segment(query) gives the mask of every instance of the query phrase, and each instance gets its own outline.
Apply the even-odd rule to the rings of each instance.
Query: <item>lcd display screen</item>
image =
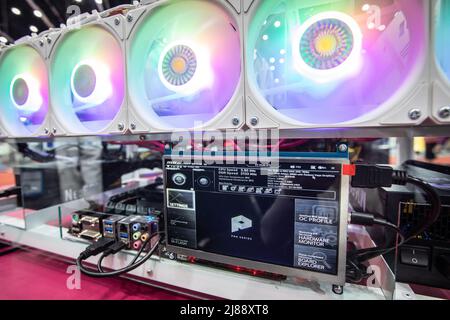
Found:
[[[282,161],[277,168],[251,164],[231,164],[209,165],[201,161],[187,164],[167,158],[165,162],[166,206],[166,220],[169,245],[177,247],[280,266],[332,275],[337,275],[338,269],[341,203],[342,164],[337,163],[310,161]]]

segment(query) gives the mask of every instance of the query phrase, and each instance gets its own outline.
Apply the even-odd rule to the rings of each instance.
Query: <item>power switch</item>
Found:
[[[404,264],[414,266],[423,267],[427,267],[429,266],[430,254],[430,250],[426,248],[425,248],[404,247],[406,248],[401,248],[400,254],[401,258],[401,263]]]

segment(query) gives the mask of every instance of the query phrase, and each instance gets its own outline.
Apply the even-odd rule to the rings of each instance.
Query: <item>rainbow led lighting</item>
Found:
[[[167,89],[185,95],[194,95],[202,89],[208,89],[213,86],[214,78],[213,72],[210,63],[211,59],[207,48],[198,48],[193,44],[187,44],[182,42],[181,44],[171,44],[166,47],[160,57],[158,67],[160,79]]]
[[[173,85],[175,89],[181,87],[191,81],[197,71],[197,58],[195,53],[189,46],[183,45],[174,45],[167,48],[167,52],[161,55],[160,65],[159,69],[161,79],[168,82],[167,86]]]
[[[13,104],[18,110],[22,112],[31,114],[37,112],[42,107],[43,103],[43,99],[41,95],[40,88],[40,82],[32,75],[28,73],[18,74],[11,82],[10,91],[10,98]]]
[[[426,60],[427,42],[427,19],[424,13],[424,0],[408,0],[376,1],[372,4],[345,0],[321,2],[310,0],[267,0],[258,2],[252,13],[247,40],[247,72],[251,90],[259,104],[280,121],[297,125],[345,125],[369,121],[394,108],[403,99],[406,92],[412,91],[418,80]]]
[[[450,83],[450,50],[449,46],[450,32],[450,2],[440,0],[437,4],[437,21],[435,37],[435,46],[437,63],[441,70],[444,75]]]
[[[100,25],[90,25],[80,29],[76,29],[65,34],[56,44],[51,60],[51,83],[52,101],[57,117],[71,133],[79,133],[100,132],[109,126],[118,114],[123,104],[125,96],[125,67],[124,54],[119,41],[108,31]]]
[[[76,100],[86,105],[91,105],[94,107],[103,103],[113,94],[113,90],[111,80],[111,74],[108,66],[99,61],[91,60],[84,60],[77,64],[73,70],[71,77],[71,90]]]
[[[361,65],[362,34],[359,26],[355,20],[350,16],[339,12],[325,12],[313,16],[300,26],[299,30],[294,33],[292,47],[298,47],[298,50],[293,50],[294,65],[300,74],[302,74],[318,82],[324,82],[334,80],[354,74],[360,69]]]
[[[170,1],[149,11],[138,23],[131,38],[128,59],[128,78],[132,105],[142,119],[145,119],[150,126],[167,129],[190,128],[197,127],[199,123],[205,124],[215,118],[229,103],[237,88],[241,73],[241,55],[240,36],[235,20],[226,9],[211,1],[191,0]]]
[[[3,124],[10,134],[16,136],[29,136],[35,134],[45,121],[48,112],[49,102],[48,74],[46,65],[44,60],[37,50],[28,45],[20,45],[7,50],[0,58],[0,116]]]

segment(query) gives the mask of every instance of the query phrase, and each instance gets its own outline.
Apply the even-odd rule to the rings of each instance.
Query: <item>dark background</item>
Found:
[[[0,36],[6,38],[9,43],[14,41],[24,36],[31,34],[30,25],[37,27],[39,33],[53,27],[58,27],[67,20],[67,17],[73,14],[67,12],[67,8],[73,5],[78,5],[82,13],[94,10],[101,11],[123,4],[131,4],[133,0],[102,0],[102,4],[98,4],[95,0],[81,0],[81,3],[74,0],[0,0]],[[39,10],[44,15],[40,18],[36,17],[33,10]],[[21,11],[20,15],[14,14],[10,9],[14,7]]]

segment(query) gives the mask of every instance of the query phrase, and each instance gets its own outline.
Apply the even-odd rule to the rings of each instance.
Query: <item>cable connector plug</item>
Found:
[[[406,171],[396,170],[394,170],[393,175],[393,184],[396,185],[404,185],[408,184],[409,178],[409,177]]]
[[[0,198],[5,198],[9,197],[13,195],[20,196],[21,191],[21,187],[16,187],[18,186],[1,191],[0,192]]]
[[[83,260],[87,259],[92,256],[95,256],[103,252],[111,246],[115,241],[114,239],[106,238],[102,237],[104,238],[101,238],[96,242],[90,245],[81,253],[79,257]]]
[[[365,213],[354,212],[350,213],[350,224],[366,226],[373,226],[375,223],[375,215],[366,213]]]
[[[117,241],[114,243],[106,249],[103,253],[104,257],[106,257],[110,255],[115,254],[122,250],[126,248],[127,246],[124,242],[120,241]]]
[[[392,186],[393,182],[393,168],[386,166],[373,165],[363,164],[356,164],[356,169],[355,174],[352,178],[351,185],[356,188],[371,188],[388,187]]]
[[[391,167],[387,166],[364,164],[355,164],[355,175],[352,177],[351,186],[355,188],[369,188],[369,189],[385,187],[390,187],[393,185],[406,185],[408,182],[408,176],[405,171],[395,170]]]

